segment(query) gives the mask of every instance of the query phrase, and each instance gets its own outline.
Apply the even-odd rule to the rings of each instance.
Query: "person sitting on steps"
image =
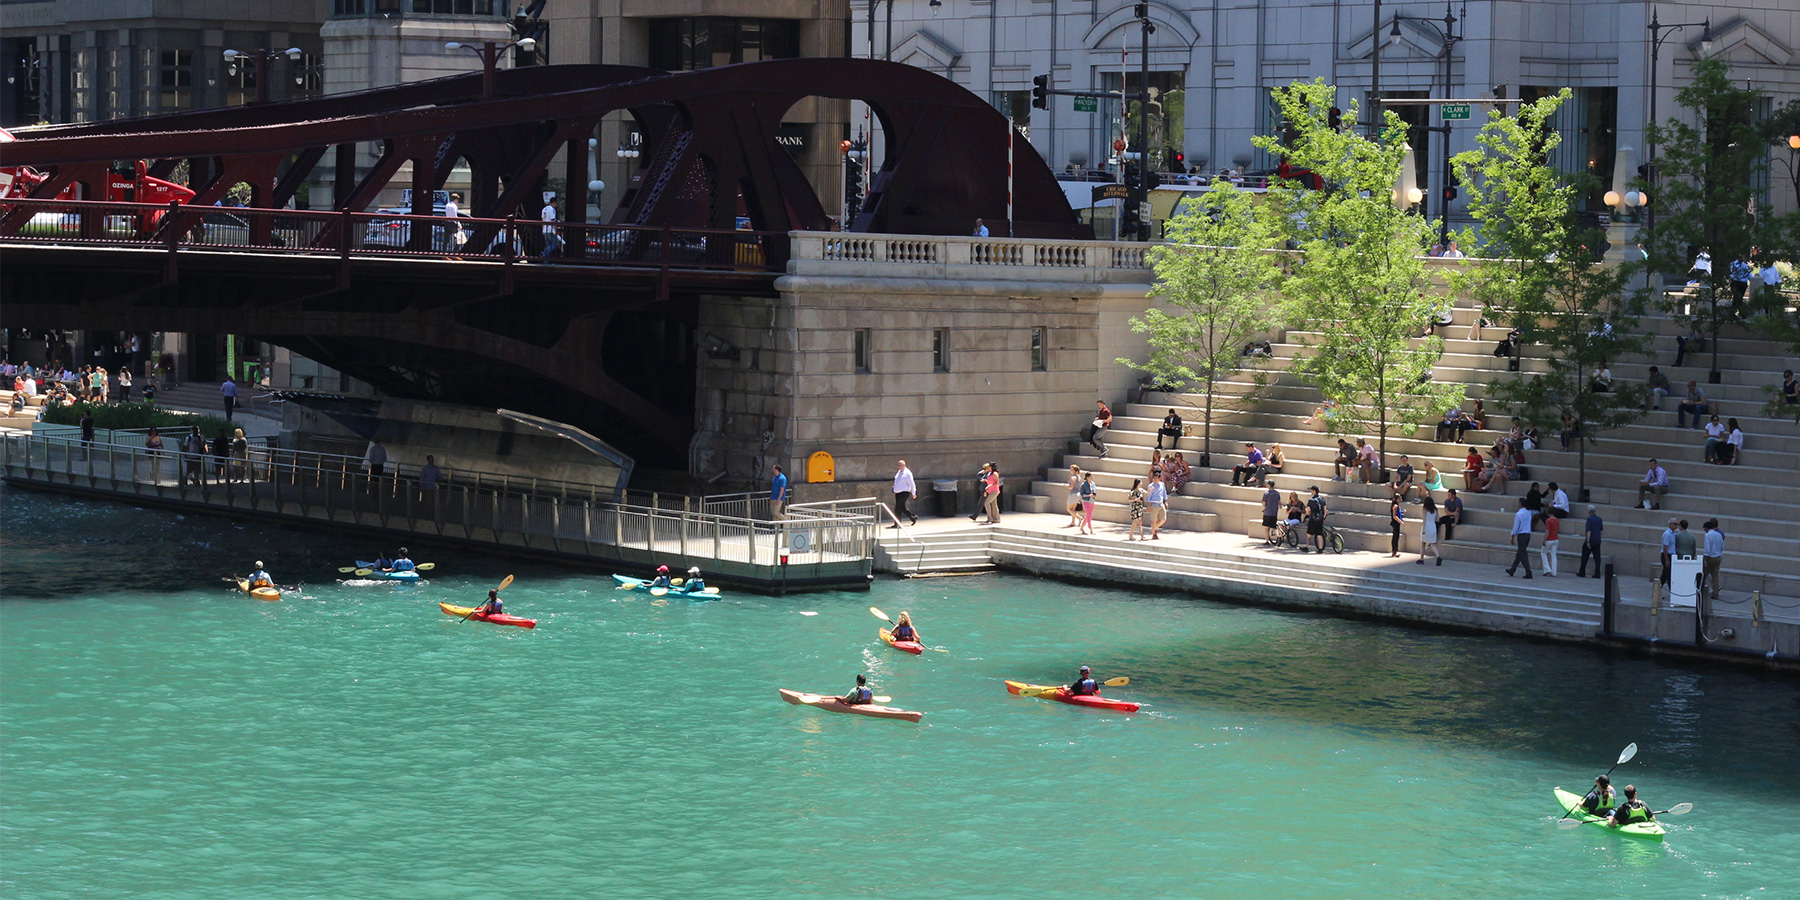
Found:
[[[1265,460],[1265,455],[1249,441],[1244,445],[1246,449],[1246,463],[1233,467],[1232,486],[1241,486],[1240,477],[1243,484],[1247,484],[1254,480],[1260,480],[1261,468]]]
[[[1355,448],[1345,439],[1339,437],[1337,455],[1334,461],[1334,474],[1333,481],[1344,481],[1348,473],[1354,469],[1357,456]]]
[[[1171,408],[1157,431],[1155,450],[1163,450],[1163,437],[1170,438],[1169,449],[1175,449],[1179,440],[1183,435],[1183,424],[1181,418],[1175,409]]]

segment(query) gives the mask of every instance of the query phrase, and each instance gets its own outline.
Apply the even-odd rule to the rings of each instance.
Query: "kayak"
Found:
[[[894,639],[891,632],[887,628],[882,628],[878,632],[881,640],[888,645],[902,651],[917,655],[922,655],[924,647],[916,641],[898,641]]]
[[[416,570],[386,570],[375,568],[372,562],[357,560],[355,565],[360,569],[371,569],[370,574],[362,577],[368,577],[385,578],[404,581],[418,581],[423,576]]]
[[[900,719],[916,723],[922,718],[923,713],[884,706],[864,704],[854,705],[844,703],[837,697],[800,692],[781,688],[779,692],[783,699],[792,704],[809,706],[826,711],[855,714],[879,718]]]
[[[495,624],[510,625],[533,629],[537,623],[536,620],[504,614],[478,614],[470,616],[471,611],[475,608],[457,606],[440,602],[439,607],[445,614],[459,618],[466,617]]]
[[[246,593],[257,599],[267,601],[277,601],[281,599],[280,591],[272,587],[265,587],[251,588],[248,579],[237,579],[237,586]]]
[[[1013,694],[1020,694],[1024,691],[1043,692],[1035,695],[1082,707],[1127,712],[1135,712],[1140,709],[1141,703],[1111,699],[1095,695],[1081,696],[1068,694],[1066,687],[1054,686],[1032,685],[1013,681],[1006,681],[1007,690]]]
[[[1574,811],[1570,817],[1587,824],[1595,824],[1605,828],[1606,818],[1591,815],[1580,808],[1584,797],[1557,787],[1553,791],[1563,812]],[[1663,840],[1666,831],[1663,825],[1655,821],[1648,821],[1607,829],[1621,834],[1659,841]]]
[[[697,591],[687,591],[678,585],[666,588],[668,595],[679,596],[690,596],[698,598],[717,598],[721,592],[719,588],[711,586],[705,587]],[[627,590],[639,589],[650,590],[651,581],[614,573],[613,577],[620,587]]]

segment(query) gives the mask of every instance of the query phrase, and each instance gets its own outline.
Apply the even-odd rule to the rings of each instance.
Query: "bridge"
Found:
[[[681,465],[692,430],[699,304],[774,297],[793,233],[830,229],[817,194],[777,138],[784,112],[810,96],[865,100],[881,120],[886,154],[849,228],[859,233],[965,234],[976,216],[1039,238],[1091,238],[1069,209],[1048,167],[1024,144],[1012,162],[1012,203],[1008,195],[1008,121],[987,103],[946,79],[912,67],[869,60],[773,60],[673,74],[616,65],[539,67],[499,72],[491,96],[474,74],[320,99],[27,130],[0,148],[0,166],[31,166],[49,176],[25,198],[0,202],[0,290],[8,297],[0,321],[13,327],[251,334],[311,357],[400,397],[510,408],[580,425],[651,464]],[[647,138],[638,171],[602,224],[586,222],[589,134],[611,113],[628,114]],[[188,204],[167,206],[66,199],[101,196],[110,165],[120,159],[143,159],[158,178],[185,171],[196,194]],[[533,199],[560,156],[569,220],[557,225],[567,251],[545,260]],[[472,172],[470,217],[435,217],[430,198],[462,162]],[[330,210],[286,210],[302,184],[328,179],[336,197]],[[403,184],[413,190],[410,215],[368,210],[384,190]],[[238,184],[249,185],[249,207],[213,207]],[[371,143],[382,149],[374,165],[359,170],[356,148]]]

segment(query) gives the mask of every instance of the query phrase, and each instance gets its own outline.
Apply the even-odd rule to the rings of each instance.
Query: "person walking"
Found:
[[[1715,601],[1719,600],[1722,560],[1724,549],[1724,539],[1716,518],[1707,520],[1704,524],[1705,531],[1703,549],[1703,573],[1710,600]]]
[[[160,462],[164,446],[163,440],[157,427],[153,426],[148,429],[145,442],[146,452],[150,465],[150,480],[152,484],[160,484]]]
[[[221,385],[220,391],[222,399],[225,418],[230,421],[233,417],[233,412],[238,394],[238,389],[235,383],[228,377]]]
[[[770,497],[771,515],[773,520],[780,521],[786,518],[785,510],[789,500],[788,480],[781,465],[774,464],[772,470]]]
[[[91,453],[92,447],[96,439],[96,428],[91,409],[84,409],[79,421],[80,433],[80,439],[83,446],[83,457],[87,458]]]
[[[1577,577],[1587,577],[1586,570],[1590,554],[1593,560],[1594,570],[1592,577],[1597,579],[1601,577],[1601,551],[1604,523],[1598,514],[1596,505],[1589,504],[1587,508],[1588,514],[1585,523],[1581,555]]]
[[[899,517],[906,516],[913,525],[917,525],[917,517],[910,510],[908,505],[910,500],[917,496],[915,479],[905,460],[901,459],[897,462],[898,467],[893,482],[893,508],[895,523],[890,528],[899,528]]]
[[[1511,525],[1511,536],[1516,546],[1515,556],[1506,570],[1509,577],[1513,577],[1517,568],[1523,566],[1526,580],[1533,577],[1528,553],[1532,532],[1532,513],[1527,507],[1525,499],[1521,497]]]
[[[1390,550],[1390,558],[1398,558],[1401,539],[1401,530],[1404,520],[1404,512],[1399,495],[1390,497],[1390,506],[1389,519],[1391,531]]]
[[[1071,520],[1064,527],[1080,527],[1081,481],[1081,471],[1078,465],[1070,465],[1066,508]]]
[[[1103,459],[1108,456],[1108,449],[1102,438],[1103,432],[1110,428],[1113,414],[1103,400],[1097,400],[1097,412],[1088,429],[1086,439],[1099,453],[1099,457]]]
[[[1127,541],[1143,540],[1143,520],[1146,506],[1145,495],[1140,479],[1134,479],[1128,497],[1130,516],[1130,528]]]
[[[1080,487],[1080,498],[1082,514],[1080,533],[1093,535],[1092,522],[1093,513],[1097,494],[1097,490],[1092,481],[1092,472],[1085,472]]]
[[[1420,556],[1416,563],[1422,566],[1428,553],[1435,558],[1435,565],[1442,566],[1442,557],[1438,545],[1438,510],[1434,499],[1428,495],[1422,499],[1420,542]]]
[[[119,402],[126,403],[131,402],[131,394],[133,383],[129,368],[120,366],[118,379],[119,397]]]
[[[1558,573],[1558,563],[1557,556],[1560,533],[1560,518],[1547,511],[1541,515],[1545,531],[1540,548],[1540,560],[1541,568],[1546,577],[1555,577]]]
[[[195,486],[204,486],[204,464],[207,447],[205,439],[201,433],[198,425],[194,425],[182,441],[183,463],[183,470],[179,479],[179,486],[184,487],[191,483]]]
[[[377,441],[372,440],[365,452],[365,464],[369,485],[368,489],[370,493],[379,493],[379,485],[384,475],[385,466],[387,461],[387,453],[384,446]]]
[[[1160,470],[1153,470],[1145,499],[1147,515],[1151,532],[1149,540],[1159,540],[1160,529],[1166,521],[1167,512],[1166,507],[1168,494]]]
[[[983,509],[989,520],[982,524],[997,525],[1000,521],[1000,509],[1001,483],[997,463],[990,461],[984,465],[983,490]]]
[[[541,257],[547,259],[560,254],[562,245],[558,229],[554,223],[558,221],[558,199],[552,194],[547,194],[544,205],[539,213],[542,223],[543,249]]]

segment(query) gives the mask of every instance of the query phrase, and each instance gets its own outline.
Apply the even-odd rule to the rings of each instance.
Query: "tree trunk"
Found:
[[[1578,502],[1587,502],[1587,491],[1585,485],[1585,450],[1588,439],[1587,430],[1588,426],[1584,421],[1577,419],[1576,424],[1578,431],[1578,490],[1577,494]]]
[[[1204,416],[1203,450],[1200,460],[1202,467],[1210,467],[1210,442],[1214,407],[1213,390],[1214,386],[1209,380],[1206,398],[1206,406]]]

